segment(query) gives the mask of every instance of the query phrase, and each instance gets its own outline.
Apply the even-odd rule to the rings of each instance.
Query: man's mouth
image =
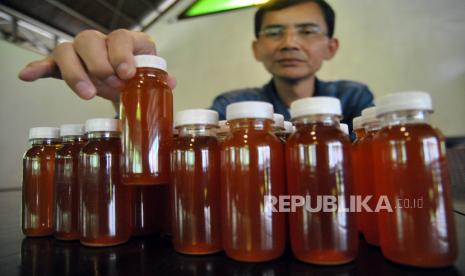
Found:
[[[277,62],[278,63],[281,65],[286,66],[293,66],[298,65],[304,62],[304,60],[295,58],[284,58],[282,59],[278,59]]]

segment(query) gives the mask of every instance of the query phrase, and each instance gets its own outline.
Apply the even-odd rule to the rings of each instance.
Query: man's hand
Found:
[[[83,99],[91,99],[97,95],[115,102],[119,101],[119,90],[124,85],[124,81],[133,77],[136,72],[133,56],[143,54],[156,54],[156,47],[154,41],[145,33],[118,29],[107,35],[95,30],[84,30],[76,36],[73,42],[62,43],[55,48],[50,56],[44,59],[32,62],[25,67],[19,74],[19,78],[24,81],[34,81],[40,78],[46,78],[50,77],[63,79],[72,90]],[[168,84],[173,90],[176,85],[175,77],[168,76]]]

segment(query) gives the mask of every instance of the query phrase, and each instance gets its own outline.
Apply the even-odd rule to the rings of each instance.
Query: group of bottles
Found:
[[[398,263],[423,267],[441,267],[451,265],[457,257],[457,245],[450,190],[450,182],[445,152],[445,144],[441,133],[429,124],[429,116],[433,109],[430,95],[424,92],[404,92],[384,96],[375,101],[377,107],[371,107],[362,111],[362,116],[354,119],[353,123],[356,139],[353,144],[353,164],[356,194],[363,197],[373,196],[368,205],[374,211],[382,195],[388,198],[393,211],[386,210],[358,213],[358,228],[368,243],[380,247],[384,256],[390,260]]]
[[[357,256],[358,232],[362,232],[368,243],[380,246],[385,257],[397,263],[422,267],[442,267],[452,265],[457,255],[457,248],[443,136],[429,124],[428,115],[432,110],[431,97],[425,92],[403,92],[382,97],[377,102],[377,107],[366,108],[361,117],[354,120],[354,129],[357,138],[352,145],[339,121],[342,116],[340,101],[336,98],[315,97],[298,100],[291,104],[290,111],[295,130],[287,132],[281,128],[282,116],[273,114],[272,106],[262,102],[242,102],[229,105],[226,111],[227,123],[222,122],[217,126],[217,113],[207,110],[188,110],[178,113],[177,127],[180,137],[175,141],[173,154],[174,226],[173,238],[176,250],[188,254],[209,254],[223,249],[229,257],[239,261],[256,262],[271,260],[281,255],[288,235],[294,256],[304,262],[322,265],[336,265],[352,261]],[[287,214],[270,210],[266,198],[288,195],[295,204],[294,195],[313,199],[323,196],[334,196],[340,201],[336,209],[311,212],[306,207],[316,208],[317,200],[293,206]],[[351,196],[361,196],[355,204],[369,196],[367,205],[372,211],[357,208],[353,209]],[[377,211],[379,200],[383,195],[393,210],[385,208]]]
[[[286,213],[280,210],[274,211],[269,205],[269,199],[287,195],[319,195],[335,193],[348,199],[351,187],[350,158],[350,139],[340,128],[341,106],[338,98],[314,97],[296,101],[290,107],[296,131],[290,122],[284,122],[283,115],[273,114],[273,105],[263,102],[241,102],[228,105],[226,111],[227,122],[218,122],[218,115],[215,111],[195,109],[178,112],[175,118],[175,124],[178,135],[174,142],[172,156],[173,243],[177,251],[188,254],[207,254],[224,250],[229,257],[238,261],[253,262],[268,261],[282,256],[289,232],[292,248],[296,257],[305,262],[330,265],[351,262],[357,255],[357,234],[354,214],[346,214],[336,211],[332,213],[308,213],[301,205],[295,212],[289,213],[289,222],[286,221]]]
[[[149,225],[143,216],[153,216],[162,209],[162,202],[169,198],[172,236],[175,250],[187,254],[209,254],[223,250],[232,259],[248,262],[260,262],[275,259],[282,254],[288,238],[295,257],[304,262],[322,265],[337,265],[352,261],[357,255],[358,231],[362,232],[369,243],[381,246],[384,255],[390,260],[407,265],[436,267],[450,265],[456,257],[456,245],[443,138],[428,124],[428,113],[432,110],[431,99],[427,93],[399,93],[379,98],[376,108],[365,109],[361,118],[353,121],[357,139],[352,146],[348,134],[348,127],[341,124],[342,114],[340,100],[330,97],[311,97],[294,101],[290,107],[292,122],[284,122],[282,115],[273,114],[273,106],[265,102],[241,102],[228,105],[226,109],[226,122],[218,122],[218,114],[211,110],[194,109],[177,112],[173,132],[172,95],[167,84],[166,62],[157,56],[135,56],[136,76],[127,83],[121,94],[120,116],[122,124],[122,134],[117,120],[97,119],[87,121],[84,139],[65,134],[61,143],[58,139],[58,129],[32,129],[30,135],[33,146],[24,157],[23,211],[23,231],[28,237],[54,233],[59,238],[78,237],[83,244],[94,246],[119,244],[126,241],[139,223],[144,228]],[[367,205],[374,208],[378,199],[385,195],[389,201],[422,199],[422,208],[394,208],[393,212],[353,212],[352,195],[374,197]],[[337,208],[321,209],[322,197],[335,197],[338,202]],[[291,212],[282,211],[287,196]],[[72,216],[70,210],[80,210],[80,215]],[[153,226],[164,219],[150,219]],[[76,229],[77,224],[80,230],[70,234],[67,229]],[[56,207],[43,202],[52,202],[55,196]],[[55,229],[51,228],[55,208]]]
[[[39,236],[54,235],[57,239],[72,240],[79,239],[82,244],[93,246],[103,246],[114,245],[126,242],[131,235],[141,235],[159,232],[169,232],[169,172],[172,135],[172,95],[167,83],[166,63],[164,59],[151,55],[134,56],[134,61],[137,68],[135,77],[128,81],[121,93],[120,119],[90,119],[84,125],[65,125],[61,127],[61,136],[59,128],[31,128],[30,133],[31,149],[26,152],[23,161],[23,201],[22,222],[24,234],[28,236]]]
[[[24,155],[22,226],[24,234],[31,237],[47,236],[52,235],[61,240],[79,240],[83,244],[91,246],[101,246],[114,245],[126,242],[131,235],[140,235],[156,233],[163,230],[164,212],[168,212],[167,208],[168,186],[154,187],[134,187],[123,185],[120,170],[121,148],[121,130],[120,121],[115,119],[89,119],[85,125],[75,124],[62,125],[60,129],[48,127],[31,128],[29,136],[32,146]]]

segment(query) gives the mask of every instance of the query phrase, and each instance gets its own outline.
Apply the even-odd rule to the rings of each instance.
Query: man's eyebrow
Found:
[[[277,24],[270,24],[272,25],[268,25],[264,26],[263,30],[264,29],[275,28],[283,28],[287,27],[285,25]]]
[[[306,22],[304,23],[300,23],[293,25],[296,27],[322,27],[318,24],[313,22]]]
[[[305,23],[300,23],[294,24],[294,27],[322,27],[318,24],[313,22],[303,22]],[[271,25],[267,25],[262,29],[275,28],[286,28],[287,26],[288,25],[280,24],[269,24]]]

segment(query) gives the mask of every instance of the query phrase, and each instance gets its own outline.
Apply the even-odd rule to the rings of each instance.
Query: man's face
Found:
[[[253,42],[253,49],[255,57],[258,61],[262,62],[266,68],[273,76],[292,81],[296,81],[307,78],[314,75],[320,68],[324,60],[332,59],[337,50],[339,42],[326,36],[327,28],[323,15],[318,5],[314,3],[305,3],[286,8],[281,10],[266,12],[264,15],[260,34],[257,40]]]

